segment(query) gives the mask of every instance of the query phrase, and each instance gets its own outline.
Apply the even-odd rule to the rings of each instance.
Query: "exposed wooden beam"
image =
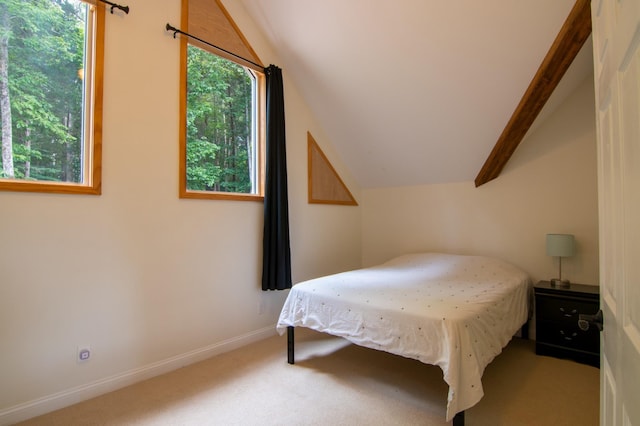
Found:
[[[538,115],[591,33],[590,0],[577,0],[565,22],[525,93],[475,180],[475,186],[477,187],[498,177],[504,167]]]

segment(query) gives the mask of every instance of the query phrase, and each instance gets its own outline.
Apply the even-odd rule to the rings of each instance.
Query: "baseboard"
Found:
[[[101,395],[177,369],[241,347],[260,340],[276,335],[275,325],[273,325],[239,336],[195,350],[113,376],[76,387],[0,410],[0,425],[9,425],[78,403]]]

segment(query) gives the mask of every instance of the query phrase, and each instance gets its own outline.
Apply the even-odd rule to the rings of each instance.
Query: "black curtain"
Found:
[[[262,290],[284,290],[292,287],[291,276],[290,244],[289,231],[288,206],[285,123],[283,86],[281,69],[274,65],[270,65],[265,71],[266,79],[266,175],[264,205],[263,262],[262,283]]]

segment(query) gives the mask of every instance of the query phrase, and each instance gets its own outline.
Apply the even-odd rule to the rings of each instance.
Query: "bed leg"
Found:
[[[287,329],[287,360],[289,364],[293,364],[295,363],[294,354],[294,327],[292,326],[288,326]]]
[[[529,339],[529,321],[528,321],[522,326],[521,331],[521,338],[524,339]]]
[[[464,426],[464,411],[461,411],[456,414],[453,419],[453,426]]]

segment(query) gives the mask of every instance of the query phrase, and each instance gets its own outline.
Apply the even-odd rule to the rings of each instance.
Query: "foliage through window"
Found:
[[[232,52],[235,48],[250,49],[219,1],[183,0],[183,25],[200,29],[227,27],[229,38],[222,40],[216,39],[220,32],[206,30],[193,39],[183,38],[181,44],[181,75],[180,198],[192,198],[247,200],[263,200],[264,146],[264,92],[265,80],[262,67],[250,61],[249,67]],[[221,41],[229,50],[216,48],[207,43]],[[224,43],[232,43],[231,47]]]
[[[256,194],[258,190],[256,139],[256,109],[255,104],[257,80],[254,72],[235,63],[189,44],[187,58],[187,135],[186,158],[187,190],[251,194]]]
[[[100,135],[93,130],[100,117],[101,106],[96,101],[101,98],[104,9],[78,0],[0,0],[0,108],[2,128],[2,167],[0,171],[0,189],[23,191],[100,194]]]

